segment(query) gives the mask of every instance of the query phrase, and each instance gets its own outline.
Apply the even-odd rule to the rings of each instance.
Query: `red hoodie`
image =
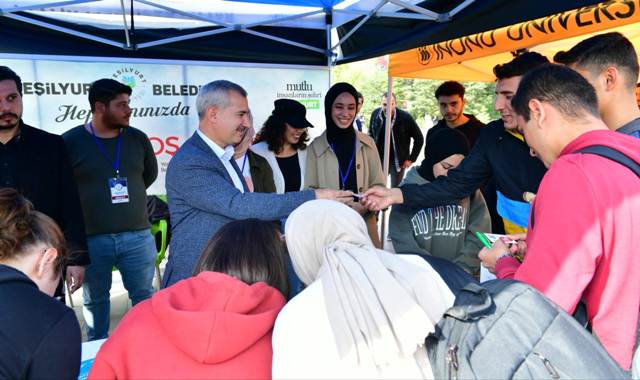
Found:
[[[595,334],[614,359],[625,369],[630,368],[636,337],[640,299],[640,178],[627,168],[609,159],[591,154],[571,154],[589,145],[605,145],[621,151],[640,164],[640,140],[620,133],[600,130],[585,133],[567,145],[542,180],[534,205],[527,241],[528,249],[524,262],[519,267],[516,259],[506,258],[499,260],[495,270],[499,278],[514,278],[534,286],[571,314],[582,297],[585,301],[589,320]]]
[[[129,311],[113,334],[102,346],[91,369],[89,379],[158,379],[271,378],[272,349],[271,344],[273,326],[277,315],[285,303],[284,297],[275,289],[263,283],[248,285],[228,275],[212,272],[204,272],[195,277],[189,278],[158,292],[149,300],[142,302]]]

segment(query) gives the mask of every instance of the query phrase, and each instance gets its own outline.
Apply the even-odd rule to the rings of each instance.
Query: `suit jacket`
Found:
[[[172,228],[171,252],[163,280],[163,288],[183,279],[190,277],[197,261],[208,240],[225,224],[231,221],[250,218],[273,221],[283,218],[304,202],[315,198],[315,193],[311,190],[281,194],[259,193],[243,193],[234,187],[233,182],[222,162],[198,134],[194,133],[181,147],[169,163],[166,176],[166,185]]]

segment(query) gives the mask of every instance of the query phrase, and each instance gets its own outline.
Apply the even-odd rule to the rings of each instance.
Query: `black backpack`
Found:
[[[620,379],[627,376],[594,337],[563,310],[531,286],[512,280],[492,280],[481,285],[469,284],[457,295],[454,306],[445,312],[443,318],[425,341],[430,362],[436,379]]]
[[[171,226],[169,208],[167,202],[166,202],[157,196],[151,195],[147,197],[147,210],[149,223],[153,224],[161,220],[166,220],[167,224],[167,239],[166,244],[168,245],[171,239]],[[162,237],[156,234],[155,239],[157,249],[160,250]]]

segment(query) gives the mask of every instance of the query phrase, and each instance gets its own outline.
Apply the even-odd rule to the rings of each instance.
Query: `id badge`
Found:
[[[108,182],[110,187],[111,197],[112,204],[127,203],[129,202],[129,197],[126,177],[119,178],[110,178]]]

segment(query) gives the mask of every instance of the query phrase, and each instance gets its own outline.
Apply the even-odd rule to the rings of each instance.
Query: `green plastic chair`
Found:
[[[160,265],[165,258],[166,251],[167,247],[168,229],[168,225],[167,220],[161,219],[151,225],[151,234],[155,237],[160,233],[160,245],[157,253],[156,260],[155,264],[156,276],[158,280],[158,290],[161,285],[161,278]],[[158,240],[156,238],[156,243]]]
[[[166,251],[167,247],[168,229],[168,222],[164,219],[162,219],[152,224],[150,229],[155,241],[159,241],[155,238],[157,234],[161,234],[160,243],[160,247],[156,247],[158,248],[155,264],[155,268],[156,274],[158,281],[158,290],[161,285],[161,280],[160,265],[165,258]],[[114,266],[112,269],[113,272],[119,270]]]

